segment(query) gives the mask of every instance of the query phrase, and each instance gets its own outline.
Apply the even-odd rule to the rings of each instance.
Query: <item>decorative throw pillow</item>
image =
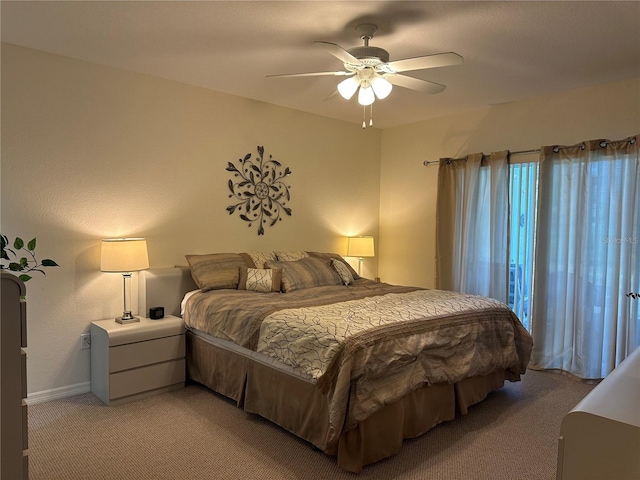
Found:
[[[309,257],[308,253],[304,251],[278,251],[274,252],[276,256],[278,261],[296,261],[305,258]]]
[[[263,269],[245,268],[240,268],[238,288],[240,290],[248,290],[262,293],[275,292],[279,292],[280,290],[282,275],[282,268]]]
[[[251,252],[247,254],[253,262],[256,268],[260,269],[264,269],[265,262],[269,260],[278,260],[274,252]]]
[[[318,258],[309,257],[294,261],[269,261],[265,264],[270,268],[282,268],[282,292],[289,292],[300,289],[330,285],[339,285],[343,282],[340,277],[330,264]]]
[[[339,255],[335,253],[308,252],[309,256],[315,257],[326,260],[329,264],[331,259],[335,259],[342,262],[347,268],[350,272],[354,280],[360,278],[356,271],[353,268],[346,260]]]
[[[241,255],[233,253],[220,253],[216,254],[196,255],[185,255],[190,267],[192,276],[197,286],[203,291],[218,289],[236,289],[239,281],[239,267],[247,267],[246,261]]]
[[[336,259],[331,259],[331,265],[336,271],[342,280],[345,285],[350,285],[355,281],[351,273],[345,264],[341,261]]]

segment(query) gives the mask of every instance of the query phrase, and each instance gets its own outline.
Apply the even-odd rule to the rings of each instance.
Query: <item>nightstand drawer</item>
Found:
[[[109,376],[110,387],[109,392],[109,396],[111,400],[126,396],[167,386],[179,383],[184,383],[186,374],[184,358],[172,361],[151,365],[144,367],[111,374]]]
[[[168,337],[117,346],[109,348],[109,372],[112,373],[167,361],[185,357],[185,335],[176,335]]]

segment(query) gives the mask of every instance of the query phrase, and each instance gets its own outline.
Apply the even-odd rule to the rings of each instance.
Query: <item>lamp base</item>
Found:
[[[140,319],[137,317],[119,317],[115,319],[116,322],[122,324],[127,324],[131,323],[140,322]]]

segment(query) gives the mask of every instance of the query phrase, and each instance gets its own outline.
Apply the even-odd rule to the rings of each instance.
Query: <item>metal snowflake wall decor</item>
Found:
[[[248,223],[250,228],[254,223],[258,223],[258,235],[264,235],[264,224],[274,226],[277,222],[282,220],[281,211],[290,217],[293,211],[285,205],[290,199],[289,186],[284,183],[284,178],[292,173],[288,167],[281,171],[282,164],[270,155],[268,160],[264,162],[264,146],[257,146],[258,157],[254,160],[249,152],[243,159],[238,160],[239,168],[229,161],[226,171],[233,172],[236,178],[241,181],[235,183],[230,179],[227,184],[230,191],[229,198],[234,198],[238,202],[231,205],[226,208],[230,215],[238,211],[240,218]]]

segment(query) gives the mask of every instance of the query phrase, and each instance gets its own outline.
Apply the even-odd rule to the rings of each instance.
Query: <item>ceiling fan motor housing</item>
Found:
[[[381,48],[373,46],[360,46],[349,49],[348,52],[362,62],[366,64],[377,65],[381,63],[387,63],[389,60],[389,53],[385,50]]]

